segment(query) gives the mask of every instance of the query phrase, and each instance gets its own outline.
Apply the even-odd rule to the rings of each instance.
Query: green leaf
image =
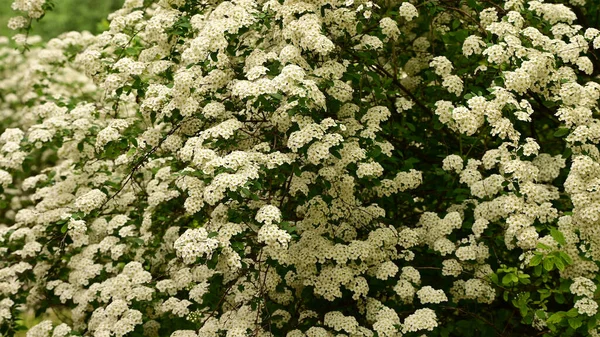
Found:
[[[67,232],[68,228],[68,223],[65,223],[61,228],[61,233],[63,233],[63,234]]]
[[[546,271],[552,271],[554,268],[554,262],[555,262],[553,257],[547,257],[543,262],[543,266]]]
[[[362,22],[358,22],[356,29],[357,33],[357,34],[361,34],[363,29],[363,25]]]
[[[538,242],[536,246],[536,248],[540,249],[549,250],[551,249],[551,247],[540,242]]]
[[[593,316],[588,320],[587,325],[588,330],[590,330],[596,328],[597,318]]]
[[[552,238],[558,242],[560,244],[564,246],[567,244],[564,235],[557,229],[553,228],[550,230]]]
[[[249,189],[245,187],[241,187],[240,190],[241,195],[246,198],[251,197],[252,193]]]
[[[502,279],[502,284],[507,286],[512,284],[513,283],[517,283],[519,280],[517,276],[513,273],[509,273],[505,275],[504,275]]]
[[[382,151],[381,147],[377,146],[373,146],[371,150],[368,152],[368,156],[372,158],[375,158],[379,156],[382,152]]]
[[[564,263],[562,259],[556,259],[554,262],[558,270],[563,271],[565,267]]]
[[[570,132],[570,129],[561,127],[556,131],[553,134],[554,137],[558,138],[562,137],[566,135]]]
[[[558,323],[562,320],[564,316],[564,312],[556,312],[549,317],[546,322],[549,323]]]
[[[499,281],[498,274],[494,273],[493,272],[490,276],[491,281],[495,284],[498,284]]]
[[[537,254],[530,260],[530,264],[529,265],[533,267],[539,265],[543,260],[543,256],[541,254]]]
[[[452,29],[455,30],[460,26],[461,22],[459,20],[455,19],[452,23]]]
[[[573,317],[577,317],[579,314],[577,309],[575,308],[570,309],[567,313],[566,311],[566,314],[567,316],[573,318]]]
[[[574,329],[576,329],[583,325],[582,324],[581,318],[569,318],[568,321],[569,325]]]
[[[567,265],[571,265],[573,262],[572,258],[566,253],[562,251],[558,253],[560,254],[559,255]]]

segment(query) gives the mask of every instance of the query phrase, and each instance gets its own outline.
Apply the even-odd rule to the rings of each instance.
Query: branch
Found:
[[[473,317],[479,320],[492,327],[498,336],[503,336],[502,332],[498,330],[498,328],[492,323],[483,317],[465,310],[458,307],[446,306],[441,307],[448,310],[456,310],[462,313]]]
[[[158,149],[168,137],[176,132],[180,128],[184,121],[182,120],[160,140],[158,144],[140,158],[134,165],[131,171],[128,175],[126,179],[120,185],[119,189],[111,196],[101,205],[100,209],[102,209],[113,199],[117,196],[132,179],[137,170],[143,166],[148,158],[155,152],[158,150]]]

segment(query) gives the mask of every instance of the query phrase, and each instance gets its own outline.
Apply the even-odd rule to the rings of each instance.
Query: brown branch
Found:
[[[468,18],[477,25],[482,33],[487,37],[489,35],[483,26],[482,27],[479,21],[474,18],[469,14],[461,9],[455,7],[447,6],[442,5],[441,7],[457,12],[462,14]]]
[[[182,125],[184,120],[182,120],[160,140],[158,144],[140,158],[134,165],[131,171],[128,175],[126,179],[120,185],[119,189],[102,204],[99,209],[103,209],[109,202],[117,196],[132,179],[137,170],[143,166],[148,158],[155,152],[158,150],[163,143],[168,137],[176,132]]]

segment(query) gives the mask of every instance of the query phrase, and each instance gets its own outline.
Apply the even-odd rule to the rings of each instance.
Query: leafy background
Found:
[[[108,25],[106,18],[108,14],[113,12],[121,7],[124,0],[57,0],[53,11],[47,13],[43,20],[33,23],[32,35],[40,35],[44,40],[48,40],[64,32],[71,31],[88,31],[95,34],[104,30]],[[7,28],[7,23],[10,17],[16,14],[11,8],[12,0],[0,0],[0,36],[5,36],[10,37],[14,35],[13,31]]]

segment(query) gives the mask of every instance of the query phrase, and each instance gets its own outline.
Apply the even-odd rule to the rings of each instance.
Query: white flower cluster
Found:
[[[416,293],[419,299],[422,304],[437,303],[448,301],[448,300],[443,290],[439,289],[435,289],[430,286],[426,286],[419,289]]]
[[[80,195],[75,201],[74,206],[85,213],[88,213],[98,208],[104,204],[107,200],[106,194],[101,191],[97,189],[93,189],[84,194]]]
[[[43,6],[46,2],[46,0],[14,0],[11,7],[13,10],[26,12],[30,18],[37,19],[43,16],[44,14]]]
[[[570,287],[571,293],[580,297],[575,303],[574,306],[580,314],[585,315],[592,316],[596,314],[598,310],[598,304],[594,298],[597,287],[595,283],[587,278],[581,276],[574,278],[573,282]]]
[[[594,282],[587,278],[583,277],[576,277],[573,282],[569,288],[572,294],[574,294],[578,296],[593,297],[597,287]]]
[[[431,331],[438,326],[437,316],[433,310],[428,308],[418,309],[412,314],[405,318],[403,324],[402,333],[412,332],[416,332],[420,330],[426,330]]]
[[[590,316],[594,316],[597,313],[598,309],[598,303],[593,299],[588,297],[584,297],[576,301],[574,305],[574,308],[576,308],[579,314]]]
[[[572,305],[581,316],[597,315],[596,291],[600,257],[600,122],[597,117],[600,86],[592,80],[595,59],[588,48],[600,49],[600,30],[582,27],[583,21],[565,4],[536,1],[509,0],[495,4],[476,0],[454,9],[432,14],[423,3],[397,1],[391,11],[375,1],[253,1],[129,0],[110,17],[110,30],[97,34],[69,32],[21,54],[6,47],[8,39],[0,38],[0,166],[1,205],[0,250],[7,258],[0,261],[0,328],[17,325],[26,309],[68,308],[72,323],[55,326],[47,320],[29,329],[27,336],[59,337],[86,334],[106,337],[142,333],[146,336],[268,336],[284,330],[291,337],[426,334],[443,325],[442,303],[468,301],[490,304],[497,300],[496,288],[489,281],[493,266],[504,264],[524,271],[535,254],[548,254],[548,249],[570,256],[572,263],[550,274],[551,282],[571,280]],[[13,0],[13,8],[23,13],[9,21],[10,28],[22,29],[43,15],[45,0]],[[352,316],[318,303],[338,300],[358,306]],[[553,308],[551,296],[546,311],[530,324],[542,329]],[[436,289],[436,277],[448,278],[451,289]],[[185,327],[173,327],[172,319],[191,322]],[[22,34],[14,39],[23,44],[28,38]],[[456,47],[454,56],[442,44]],[[297,300],[309,297],[309,308]]]
[[[186,264],[194,263],[198,257],[206,256],[207,258],[211,257],[213,252],[219,245],[219,241],[208,237],[207,231],[203,228],[198,228],[194,229],[189,229],[174,242],[174,248],[178,256],[182,258]]]
[[[276,206],[270,205],[266,205],[261,207],[257,213],[255,219],[258,222],[266,225],[270,225],[274,222],[281,222],[281,211]]]
[[[417,8],[409,2],[407,1],[402,3],[399,9],[399,15],[408,21],[412,21],[414,18],[419,16]]]

